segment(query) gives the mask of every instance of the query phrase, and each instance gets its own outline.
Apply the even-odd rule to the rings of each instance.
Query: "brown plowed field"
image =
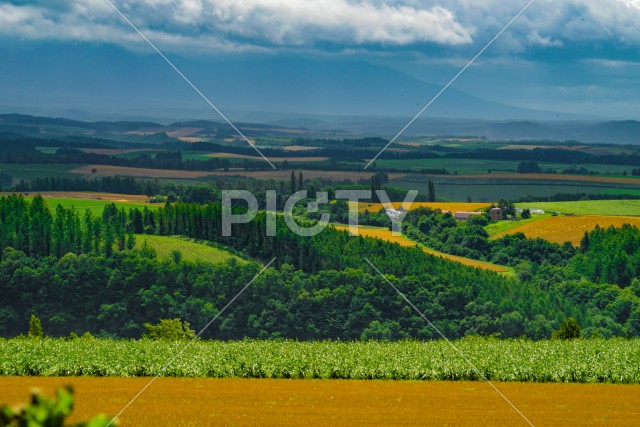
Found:
[[[152,384],[120,417],[121,427],[142,426],[380,426],[465,425],[482,426],[526,426],[524,419],[485,382],[419,382],[397,381],[231,379],[195,379],[161,378]],[[627,426],[638,425],[637,411],[640,406],[640,386],[599,384],[497,383],[497,387],[535,426]],[[73,421],[85,420],[98,413],[116,414],[149,382],[149,378],[121,378],[1,377],[0,382],[0,401],[12,404],[27,401],[30,388],[37,387],[50,396],[56,387],[72,384],[76,392],[76,405]]]
[[[104,176],[123,176],[157,178],[169,178],[196,179],[208,176],[244,176],[259,179],[289,180],[291,175],[291,170],[240,171],[192,171],[137,168],[102,165],[86,165],[72,170],[69,172],[78,174]],[[369,179],[373,173],[364,171],[360,172],[356,171],[334,171],[296,170],[296,175],[301,171],[305,179],[311,179],[316,178],[338,180],[347,180],[357,181],[361,179]],[[389,174],[389,179],[395,179],[406,175],[399,173],[397,174]],[[92,174],[92,169],[96,169],[96,173]]]
[[[19,193],[28,196],[35,196],[36,194],[40,194],[44,197],[59,198],[69,198],[80,199],[125,202],[148,202],[148,197],[144,195],[134,195],[110,193],[88,192],[76,192],[54,191],[48,191],[46,192],[35,192]],[[14,193],[0,193],[0,195],[10,195]]]
[[[284,161],[293,162],[302,162],[306,161],[311,162],[320,161],[324,161],[329,159],[329,157],[314,157],[310,156],[308,157],[269,157],[269,160],[273,162],[280,162]],[[213,153],[205,156],[209,157],[232,158],[246,159],[255,160],[264,160],[259,156],[246,155],[231,153]]]

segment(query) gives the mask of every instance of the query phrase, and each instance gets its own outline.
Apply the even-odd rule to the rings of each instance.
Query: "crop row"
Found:
[[[143,340],[137,341],[119,341],[82,338],[73,340],[57,339],[32,340],[28,339],[0,340],[0,375],[37,376],[147,376],[194,377],[366,379],[409,380],[483,380],[534,382],[640,383],[640,340],[605,339],[562,341],[503,340],[479,338],[468,338],[453,342],[459,353],[446,341],[361,342],[242,341],[225,342],[213,341],[175,342]]]

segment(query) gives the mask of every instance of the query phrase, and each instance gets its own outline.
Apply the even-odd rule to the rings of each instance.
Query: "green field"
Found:
[[[603,187],[588,185],[570,185],[508,184],[506,180],[504,184],[486,184],[454,183],[448,184],[436,183],[436,193],[438,200],[460,202],[465,202],[470,195],[473,202],[496,202],[501,199],[516,200],[524,196],[547,197],[560,193],[576,193],[599,194],[603,192]],[[429,192],[427,183],[409,181],[405,179],[390,180],[387,185],[393,187],[418,190],[420,194],[425,195]]]
[[[488,225],[484,227],[487,232],[490,236],[498,235],[503,233],[509,230],[534,221],[547,217],[552,216],[549,214],[542,215],[532,215],[532,217],[528,219],[520,219],[518,216],[518,220],[509,220],[493,222]],[[517,205],[520,206],[520,204]]]
[[[10,164],[2,163],[0,166],[0,173],[5,173],[18,180],[25,180],[29,181],[36,178],[42,178],[46,177],[75,179],[78,175],[68,172],[80,166],[79,165],[61,164],[16,164],[12,163]]]
[[[487,339],[472,337],[452,342],[481,373],[474,369],[445,341],[359,342],[239,341],[197,341],[186,347],[186,342],[80,339],[71,340],[61,339],[0,339],[0,376],[135,376],[208,377],[338,379],[428,380],[480,380],[483,376],[496,381],[606,383],[640,383],[640,370],[634,361],[640,360],[640,340],[613,339],[536,341]],[[175,353],[184,349],[181,358],[174,360]]]
[[[461,175],[472,174],[487,174],[489,170],[492,173],[516,173],[520,161],[513,161],[470,159],[455,159],[441,158],[439,159],[382,159],[376,160],[376,167],[379,169],[394,169],[416,171],[423,169],[445,169],[451,174],[457,173]],[[632,166],[616,165],[551,163],[537,162],[542,170],[553,169],[558,174],[566,169],[583,167],[588,170],[593,171],[597,174],[610,175],[613,177],[624,177],[623,172],[630,173]]]
[[[632,216],[640,216],[640,200],[592,200],[588,201],[556,202],[543,202],[521,203],[516,204],[518,208],[541,209],[547,212],[557,212],[565,214],[590,215]]]
[[[150,209],[156,209],[163,204],[148,204],[136,202],[124,202],[103,200],[74,198],[48,197],[45,194],[44,198],[48,207],[53,210],[60,204],[65,208],[74,208],[79,211],[83,212],[88,209],[95,215],[101,214],[105,206],[114,203],[118,209],[123,208],[125,209],[134,208],[142,209],[147,206]],[[33,200],[33,196],[26,196],[25,199],[29,201]]]
[[[174,251],[180,251],[183,260],[193,262],[200,262],[218,264],[226,263],[233,259],[239,264],[246,264],[247,261],[239,257],[224,249],[216,248],[213,244],[199,243],[190,239],[179,237],[170,237],[150,235],[136,235],[136,248],[142,248],[145,244],[154,248],[159,258],[167,260],[171,258]]]

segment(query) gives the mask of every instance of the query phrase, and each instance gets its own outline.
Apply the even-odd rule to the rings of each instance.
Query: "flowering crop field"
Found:
[[[640,360],[640,340],[612,339],[535,341],[521,340],[504,340],[469,337],[453,343],[477,367],[481,374],[460,357],[446,341],[361,342],[310,342],[249,340],[228,342],[211,341],[177,342],[142,340],[137,341],[82,338],[72,340],[47,338],[43,340],[22,339],[0,340],[0,376],[55,376],[136,377],[145,376],[239,378],[426,380],[481,380],[485,377],[496,381],[529,382],[622,383],[640,385],[640,365],[634,362]],[[162,370],[183,347],[182,355]]]

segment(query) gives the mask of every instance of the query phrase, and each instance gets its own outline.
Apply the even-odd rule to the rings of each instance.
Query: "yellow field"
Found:
[[[359,235],[375,238],[398,244],[402,246],[412,247],[417,245],[421,247],[424,252],[452,261],[468,266],[496,272],[505,273],[510,271],[508,268],[490,263],[457,256],[443,253],[426,247],[415,242],[402,235],[396,236],[389,230],[384,228],[359,226],[358,231]],[[349,226],[345,225],[334,224],[333,227],[339,230],[343,230],[348,231]]]
[[[284,161],[293,162],[309,162],[324,161],[329,159],[329,157],[316,157],[311,156],[307,157],[268,157],[270,161],[275,162],[280,162]],[[259,156],[246,155],[231,153],[222,153],[214,153],[206,155],[207,157],[230,158],[234,158],[255,160],[259,161],[264,160]]]
[[[560,243],[568,241],[575,245],[578,245],[583,236],[585,231],[591,231],[597,225],[604,228],[611,226],[620,227],[626,223],[640,227],[640,217],[620,216],[611,216],[585,215],[583,216],[566,216],[546,217],[514,227],[493,237],[496,238],[509,234],[521,232],[530,238],[540,237],[551,242]]]
[[[428,207],[432,209],[439,209],[443,211],[449,211],[453,213],[459,211],[473,211],[486,208],[491,205],[488,203],[447,203],[425,202],[416,202],[412,204],[411,209],[416,209],[422,207]],[[363,213],[366,209],[370,212],[377,212],[384,206],[380,203],[368,203],[360,202],[358,206],[358,211]],[[401,206],[401,202],[392,202],[393,206],[397,209]]]
[[[283,147],[284,150],[289,151],[304,151],[315,150],[320,148],[322,147],[310,146],[290,145],[291,146],[287,146]]]
[[[363,426],[371,425],[392,426],[444,425],[525,426],[525,422],[486,382],[446,382],[330,380],[216,379],[159,378],[120,417],[120,427],[135,426]],[[638,424],[637,414],[640,386],[599,384],[507,383],[496,383],[497,388],[536,426],[629,426]],[[0,377],[0,401],[14,405],[28,400],[30,388],[39,387],[46,395],[53,395],[55,387],[72,384],[76,392],[76,403],[72,421],[84,421],[100,412],[114,416],[149,382],[149,378],[120,378]]]

